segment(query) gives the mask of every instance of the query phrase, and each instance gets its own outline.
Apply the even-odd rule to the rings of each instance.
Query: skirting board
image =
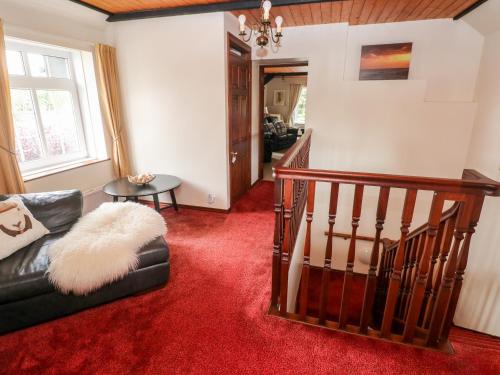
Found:
[[[220,213],[224,213],[226,214],[230,212],[230,209],[223,209],[207,207],[190,205],[182,204],[178,204],[179,209],[180,208],[191,209],[203,211],[213,212]],[[152,201],[148,200],[140,199],[139,202],[148,205],[152,205]],[[170,207],[170,203],[166,203],[160,202],[160,206],[162,209],[166,207]]]
[[[226,214],[230,212],[231,211],[230,207],[229,209],[223,209],[207,207],[197,206],[181,204],[178,204],[179,208],[183,208],[190,209],[205,211],[221,213],[225,213]]]

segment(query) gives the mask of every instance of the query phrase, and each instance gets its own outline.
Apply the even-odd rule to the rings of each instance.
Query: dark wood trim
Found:
[[[251,47],[239,38],[231,33],[227,31],[226,59],[225,63],[226,67],[226,78],[227,84],[226,101],[228,110],[227,111],[227,116],[226,120],[227,124],[227,137],[228,135],[227,149],[228,153],[230,152],[232,137],[230,122],[232,117],[231,110],[231,90],[229,76],[230,73],[229,68],[229,63],[232,47],[240,50],[247,61],[248,65],[249,79],[249,88],[248,109],[249,117],[248,124],[250,137],[249,142],[249,161],[250,159],[249,172],[249,188],[251,187],[252,149],[251,145],[252,123],[252,70]],[[234,202],[231,191],[231,168],[229,154],[228,155],[228,168],[229,198],[230,210]]]
[[[470,13],[480,6],[488,1],[489,0],[480,0],[478,1],[467,8],[455,16],[454,15],[453,20],[458,20]]]
[[[114,14],[110,12],[101,8],[97,7],[93,5],[80,0],[68,0],[70,1],[88,8],[101,13],[111,16]]]
[[[205,4],[168,8],[128,12],[111,14],[106,21],[113,22],[140,19],[185,15],[218,12],[227,12],[239,10],[254,9],[260,8],[261,2],[260,0],[239,0],[220,3]],[[306,4],[337,1],[336,2],[343,0],[273,0],[273,6],[284,6],[300,4]]]
[[[236,47],[246,54],[249,54],[250,59],[249,59],[251,62],[251,47],[235,35],[229,32],[227,32],[227,47],[228,47],[227,51],[228,57],[230,53],[230,49],[231,45],[236,45]]]

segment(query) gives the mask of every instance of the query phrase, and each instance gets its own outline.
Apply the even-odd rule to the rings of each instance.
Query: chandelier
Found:
[[[268,45],[270,40],[278,47],[280,46],[280,41],[283,35],[282,32],[282,27],[283,19],[280,15],[275,18],[276,30],[273,34],[273,30],[270,19],[270,12],[272,5],[271,1],[267,0],[261,2],[261,10],[262,14],[259,23],[253,24],[250,28],[250,33],[247,39],[246,25],[245,27],[246,17],[242,13],[239,17],[240,30],[239,35],[242,40],[246,42],[250,41],[254,32],[256,36],[256,44],[262,48]]]

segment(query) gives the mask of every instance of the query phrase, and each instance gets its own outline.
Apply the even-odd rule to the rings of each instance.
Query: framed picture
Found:
[[[286,97],[287,91],[285,90],[276,90],[274,91],[273,104],[275,106],[285,106],[286,104]]]
[[[359,80],[408,80],[412,48],[412,43],[399,43],[395,44],[371,45],[362,47]]]

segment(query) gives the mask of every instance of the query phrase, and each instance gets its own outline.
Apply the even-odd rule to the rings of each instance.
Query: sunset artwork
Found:
[[[412,47],[412,43],[399,43],[397,44],[371,45],[362,47],[359,80],[408,80]]]

